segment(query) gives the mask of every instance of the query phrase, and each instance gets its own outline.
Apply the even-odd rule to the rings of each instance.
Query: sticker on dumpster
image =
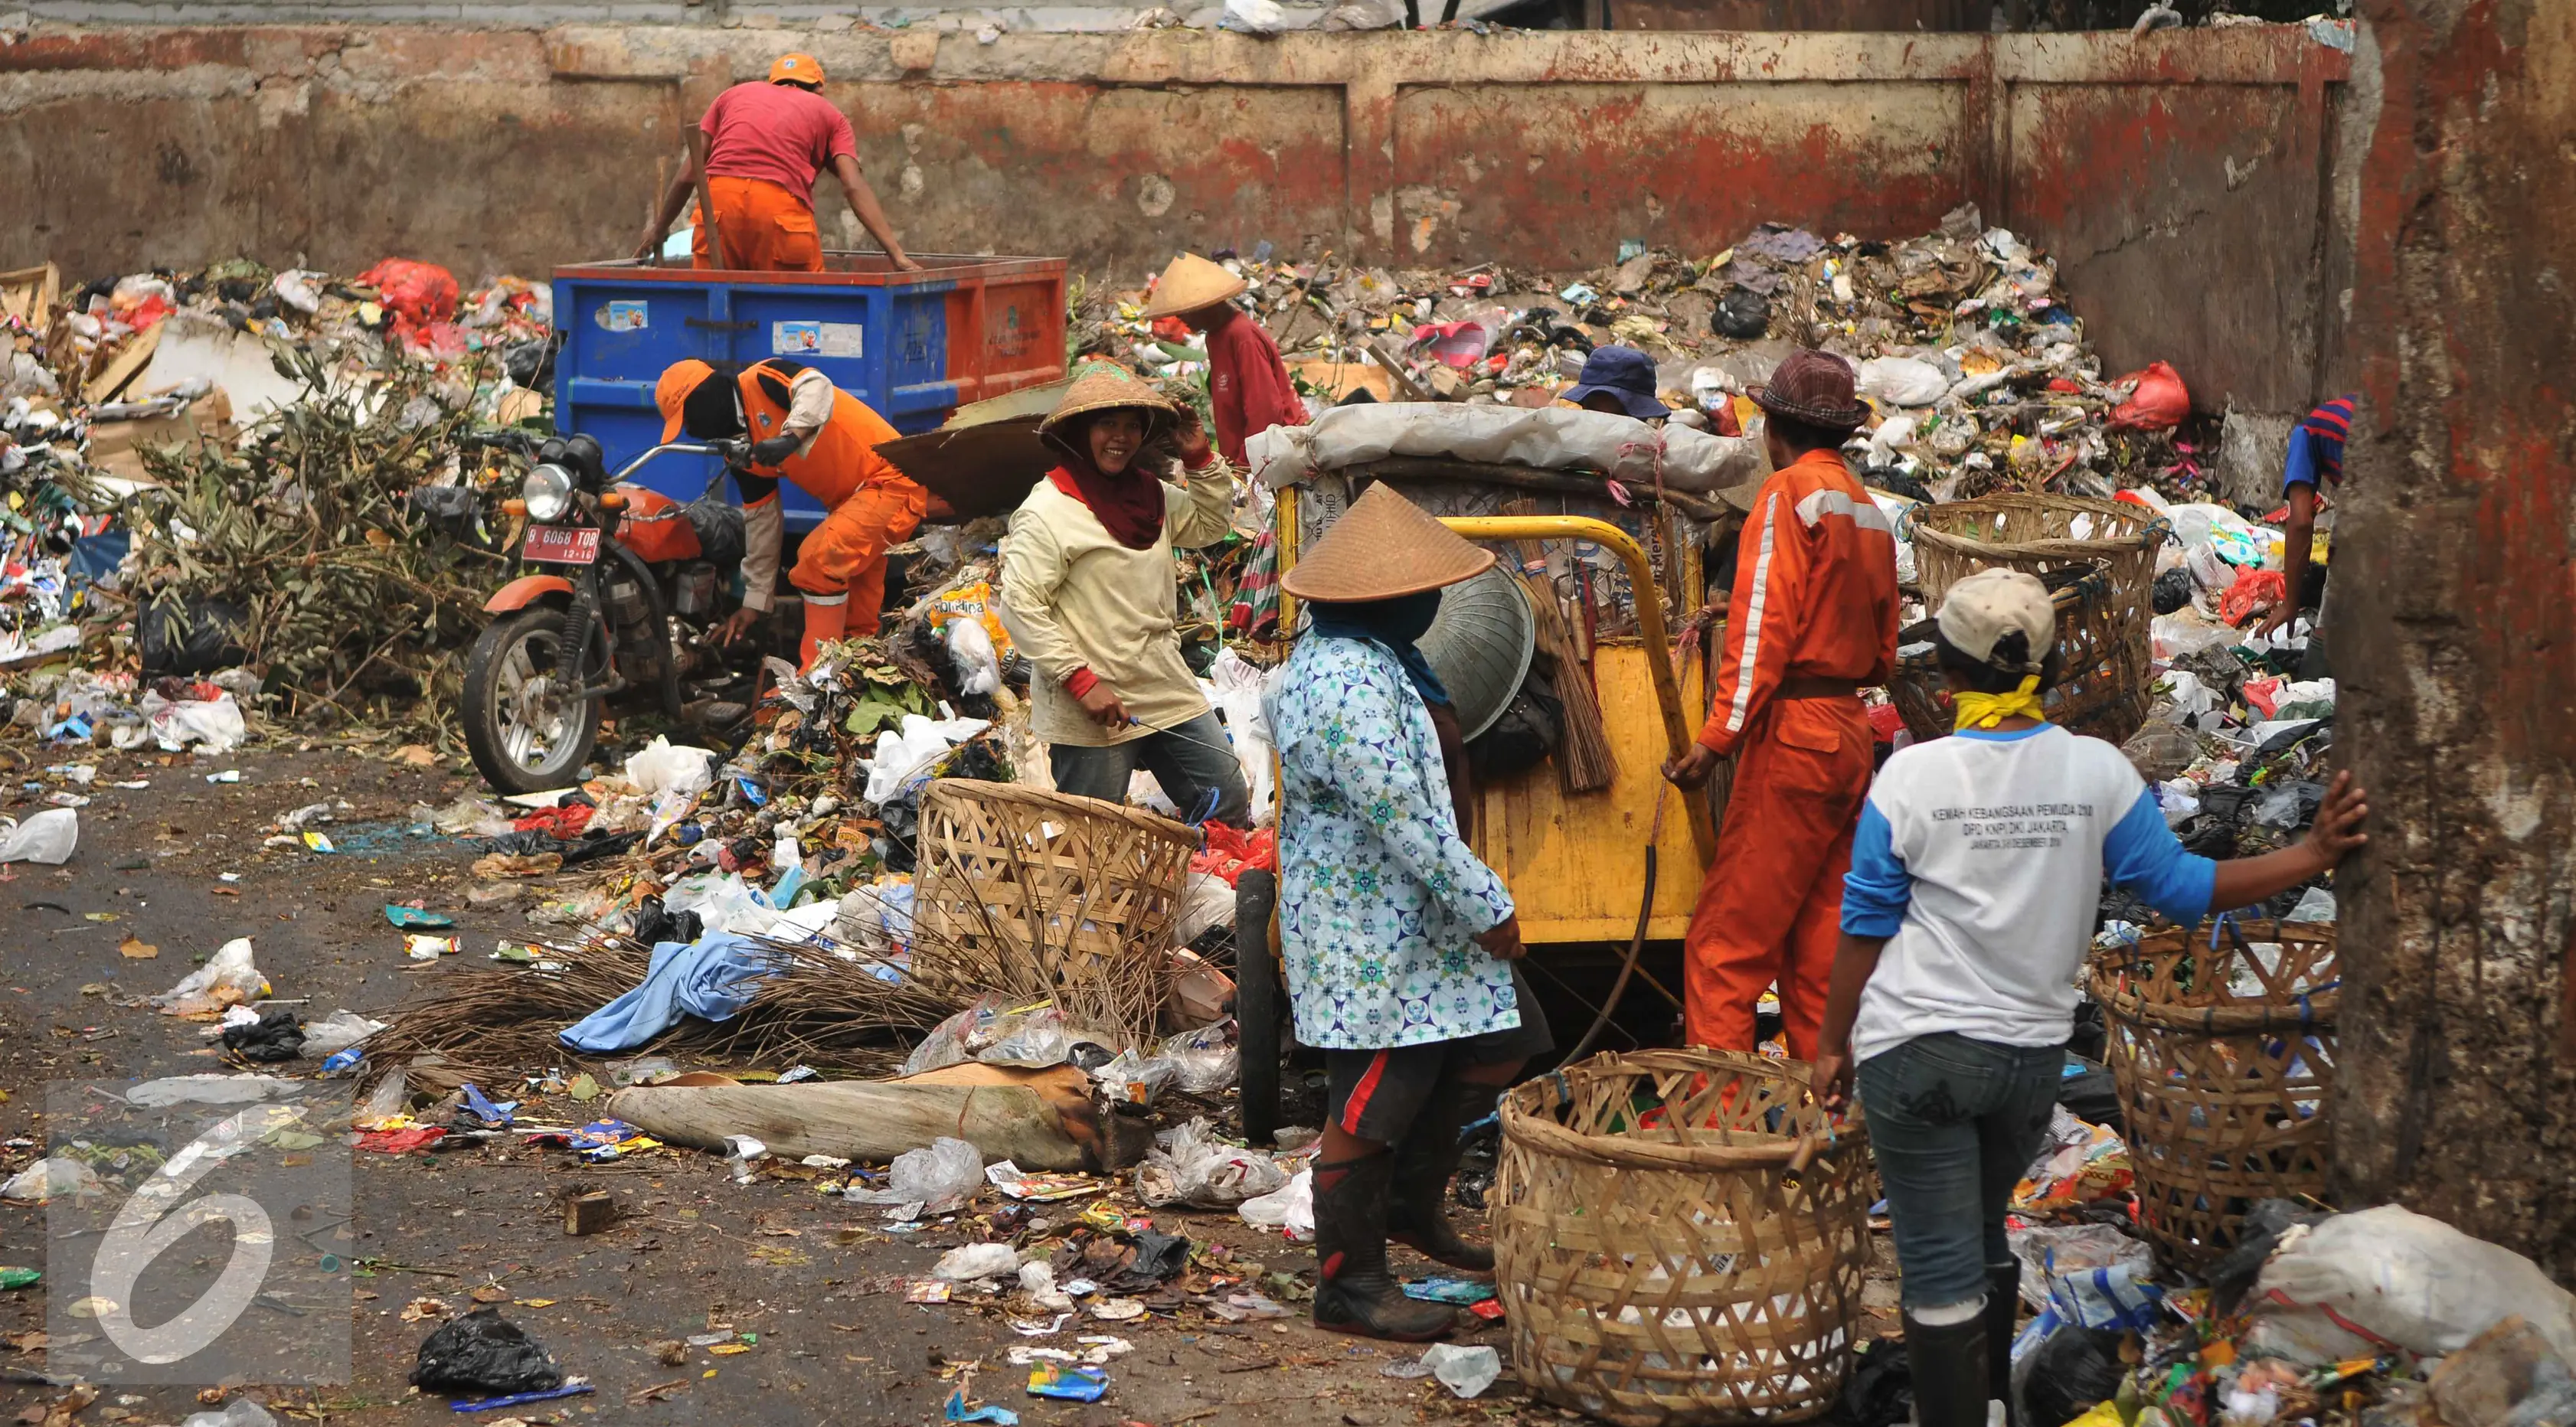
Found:
[[[857,358],[863,356],[862,324],[813,321],[780,321],[773,323],[773,355]]]
[[[607,331],[615,333],[642,331],[649,327],[648,302],[641,300],[613,300],[606,303],[597,314],[598,325]]]

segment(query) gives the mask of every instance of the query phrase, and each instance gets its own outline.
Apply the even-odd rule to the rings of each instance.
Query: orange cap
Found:
[[[791,82],[819,85],[826,81],[820,62],[808,53],[789,53],[774,61],[767,75],[769,83]]]
[[[683,410],[687,397],[702,383],[715,375],[713,368],[702,360],[689,359],[672,364],[659,377],[655,391],[655,404],[667,420],[661,442],[666,445],[676,440],[683,430]]]

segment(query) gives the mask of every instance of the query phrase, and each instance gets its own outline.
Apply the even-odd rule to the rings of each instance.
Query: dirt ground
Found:
[[[1301,1317],[1224,1325],[1193,1310],[1118,1324],[1074,1323],[1049,1339],[1019,1337],[998,1306],[910,1304],[903,1290],[948,1248],[985,1237],[961,1221],[889,1235],[881,1210],[851,1205],[789,1180],[736,1184],[717,1157],[667,1149],[601,1167],[561,1150],[497,1144],[445,1153],[355,1156],[354,1381],[345,1387],[246,1389],[281,1414],[308,1421],[429,1422],[452,1419],[445,1399],[415,1394],[405,1379],[433,1323],[400,1316],[415,1297],[439,1297],[464,1312],[478,1286],[597,1393],[516,1410],[521,1422],[636,1421],[718,1424],[937,1423],[963,1363],[976,1363],[971,1392],[1032,1424],[1383,1423],[1449,1419],[1554,1421],[1572,1416],[1531,1402],[1512,1381],[1502,1325],[1480,1323],[1454,1340],[1504,1350],[1505,1378],[1479,1400],[1457,1401],[1433,1381],[1381,1375],[1413,1352],[1319,1332]],[[0,748],[1,805],[23,818],[68,784],[49,764],[96,762],[77,855],[65,868],[0,867],[0,947],[9,956],[0,1001],[0,1136],[8,1140],[0,1171],[14,1172],[41,1154],[45,1084],[77,1077],[139,1078],[229,1070],[203,1026],[119,1003],[166,989],[229,938],[248,935],[278,998],[303,998],[308,1019],[345,1007],[379,1018],[503,936],[527,934],[523,906],[470,906],[467,844],[394,834],[413,802],[447,803],[472,775],[372,761],[329,748],[250,748],[221,759],[30,748]],[[1110,1391],[1095,1405],[1032,1399],[1005,1357],[1013,1344],[1071,1345],[1077,1332],[1115,1332],[1135,1348],[1109,1365]],[[45,1288],[0,1294],[0,1370],[15,1370],[9,1400],[39,1421],[64,1392],[24,1381],[44,1360]],[[1312,1272],[1312,1254],[1221,1213],[1159,1213],[1156,1228],[1229,1248],[1246,1268]],[[418,968],[380,907],[413,898],[456,916],[464,956]],[[109,1389],[69,1422],[173,1423],[202,1407],[192,1391]],[[353,804],[328,831],[351,849],[330,856],[262,846],[279,814],[327,797]],[[597,1236],[567,1237],[557,1196],[575,1183],[613,1189],[629,1216]],[[44,1209],[0,1203],[0,1264],[43,1265]],[[654,1345],[724,1329],[758,1336],[748,1351],[718,1357],[699,1347],[667,1366]],[[590,1119],[582,1106],[537,1102],[521,1115],[556,1122]],[[1892,1326],[1892,1283],[1870,1284],[1880,1327]],[[152,960],[120,954],[129,937],[160,949]],[[1438,1271],[1398,1249],[1400,1273]]]

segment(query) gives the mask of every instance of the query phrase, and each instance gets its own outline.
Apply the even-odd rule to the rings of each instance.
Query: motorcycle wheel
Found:
[[[462,719],[467,747],[476,766],[491,786],[506,795],[545,791],[571,785],[592,751],[602,712],[602,699],[566,701],[551,686],[564,617],[559,607],[527,608],[488,627],[473,646],[464,676]]]

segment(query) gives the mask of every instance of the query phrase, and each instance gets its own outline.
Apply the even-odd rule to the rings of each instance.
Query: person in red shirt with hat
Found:
[[[1866,418],[1849,365],[1829,353],[1801,348],[1752,397],[1766,414],[1764,441],[1774,470],[1758,492],[1741,538],[1711,716],[1688,754],[1665,765],[1665,777],[1686,788],[1701,787],[1721,756],[1738,755],[1718,848],[1685,938],[1685,1037],[1693,1045],[1744,1051],[1755,1050],[1756,1006],[1766,989],[1778,985],[1789,1055],[1798,1061],[1815,1059],[1839,932],[1840,909],[1855,831],[1873,773],[1873,736],[1858,692],[1885,683],[1894,666],[1899,610],[1893,529],[1838,452]]]
[[[820,94],[824,70],[811,54],[791,53],[773,62],[765,82],[734,85],[719,95],[690,136],[690,153],[662,200],[635,256],[638,262],[649,262],[703,173],[722,253],[711,250],[708,221],[700,214],[693,241],[694,266],[703,269],[821,272],[824,268],[822,241],[811,197],[816,174],[827,169],[839,180],[854,216],[903,272],[921,269],[899,244],[857,162],[853,129],[847,117]]]
[[[1233,305],[1232,299],[1248,289],[1248,280],[1207,259],[1185,252],[1173,259],[1157,282],[1144,315],[1148,320],[1172,318],[1205,335],[1209,364],[1209,394],[1218,452],[1239,470],[1251,470],[1245,446],[1247,438],[1278,425],[1305,425],[1310,417],[1296,393],[1275,341],[1259,322]]]
[[[750,470],[735,473],[745,507],[744,605],[718,630],[722,643],[739,639],[772,607],[783,536],[783,512],[776,485],[782,478],[795,484],[827,508],[823,523],[806,536],[789,579],[804,602],[801,666],[810,667],[821,644],[850,635],[873,636],[880,626],[888,548],[908,538],[926,511],[927,493],[875,450],[898,435],[882,417],[816,370],[784,358],[772,358],[745,366],[686,360],[669,366],[656,384],[656,404],[666,421],[662,441],[750,438]]]

